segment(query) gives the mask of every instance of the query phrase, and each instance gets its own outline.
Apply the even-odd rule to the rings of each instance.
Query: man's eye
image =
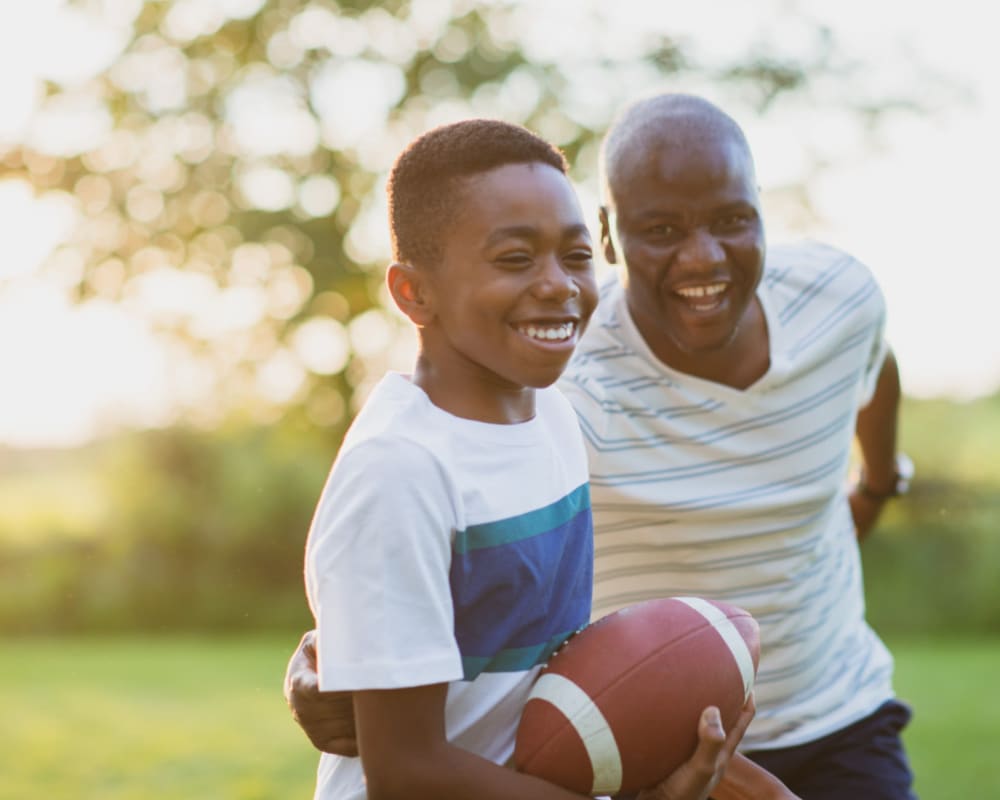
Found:
[[[741,230],[751,223],[751,216],[747,214],[738,213],[724,216],[717,221],[717,226],[720,230],[729,231]]]
[[[646,230],[647,235],[655,237],[668,237],[673,236],[676,232],[675,226],[663,223],[649,226]]]

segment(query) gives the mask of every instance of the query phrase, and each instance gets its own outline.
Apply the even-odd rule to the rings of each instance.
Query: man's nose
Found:
[[[710,269],[725,261],[725,252],[721,244],[709,230],[700,227],[692,230],[680,245],[676,257],[677,263],[685,268],[693,270],[701,270]]]

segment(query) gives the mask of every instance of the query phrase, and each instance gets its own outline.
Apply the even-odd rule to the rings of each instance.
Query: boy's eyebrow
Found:
[[[493,231],[487,238],[484,245],[488,247],[508,238],[534,239],[539,236],[539,228],[531,225],[518,225],[499,228]],[[565,227],[562,232],[564,238],[571,236],[585,235],[589,237],[589,228],[584,224],[573,224]]]

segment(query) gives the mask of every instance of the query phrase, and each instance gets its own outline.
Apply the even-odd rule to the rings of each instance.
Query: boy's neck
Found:
[[[535,417],[535,389],[531,387],[506,385],[498,379],[494,386],[484,387],[481,381],[463,380],[454,376],[447,376],[436,370],[424,359],[418,359],[412,378],[413,383],[424,391],[435,406],[457,417],[493,424],[515,424],[527,421]]]

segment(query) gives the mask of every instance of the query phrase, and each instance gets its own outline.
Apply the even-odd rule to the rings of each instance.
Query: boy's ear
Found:
[[[599,209],[600,239],[606,261],[610,264],[617,264],[617,257],[611,232],[610,217],[607,207],[602,205]]]
[[[430,302],[430,288],[425,274],[419,269],[410,264],[402,262],[393,262],[388,268],[386,278],[387,287],[398,308],[417,326],[425,325],[434,317]]]

